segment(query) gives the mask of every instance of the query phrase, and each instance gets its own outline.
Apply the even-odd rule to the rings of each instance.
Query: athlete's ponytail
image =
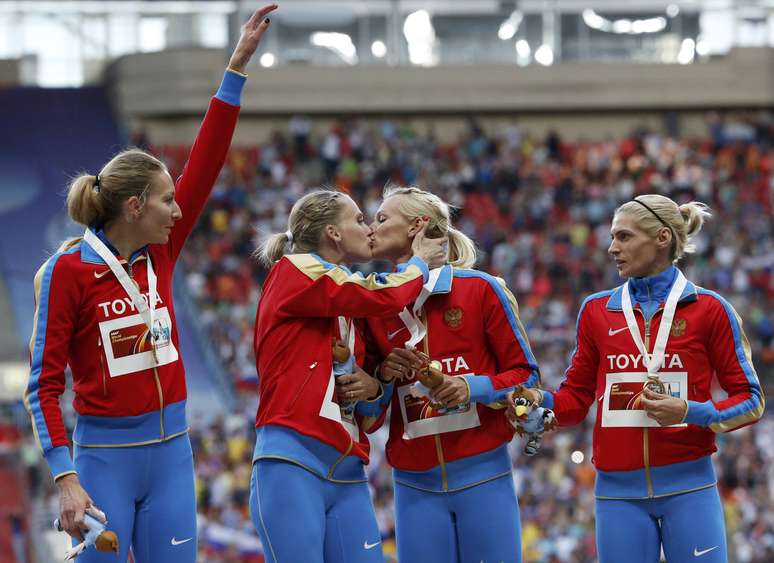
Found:
[[[104,213],[104,203],[100,200],[96,181],[98,177],[94,175],[84,174],[73,180],[70,186],[67,196],[67,202],[68,214],[72,220],[83,225],[93,225]]]
[[[269,267],[282,258],[285,254],[286,245],[291,242],[286,233],[276,233],[269,236],[262,244],[258,252],[258,256],[265,266]]]
[[[679,206],[679,210],[684,222],[687,238],[685,245],[681,250],[685,253],[692,253],[696,250],[694,245],[692,239],[701,229],[705,221],[711,214],[708,206],[700,202],[693,201]]]
[[[476,249],[472,240],[462,232],[450,226],[447,234],[449,241],[449,261],[452,266],[460,268],[471,268],[475,265],[476,259]]]

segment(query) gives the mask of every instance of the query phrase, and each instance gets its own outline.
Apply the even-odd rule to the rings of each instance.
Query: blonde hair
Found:
[[[626,213],[634,219],[638,227],[651,237],[655,238],[660,230],[665,227],[669,228],[672,233],[673,242],[670,251],[670,258],[674,263],[688,253],[693,253],[696,249],[691,239],[701,230],[706,218],[711,216],[710,208],[704,203],[693,201],[680,205],[669,198],[658,194],[648,194],[639,196],[632,201],[623,204],[616,209],[615,214]]]
[[[387,186],[383,194],[383,200],[398,195],[406,196],[401,200],[398,210],[406,220],[411,221],[421,217],[429,217],[429,222],[426,232],[428,237],[433,238],[448,237],[449,243],[449,252],[448,261],[452,266],[460,268],[471,268],[475,265],[477,257],[475,245],[472,240],[460,231],[452,227],[450,216],[450,206],[435,194],[413,187]]]
[[[133,196],[137,196],[144,205],[154,176],[159,172],[166,171],[166,166],[157,158],[139,149],[129,149],[114,156],[102,169],[98,175],[84,174],[77,177],[70,184],[67,196],[68,214],[73,221],[88,226],[101,226],[120,216],[123,202]]]
[[[285,255],[286,244],[292,251],[302,253],[314,252],[318,250],[323,231],[326,226],[337,222],[346,196],[344,193],[331,190],[319,189],[305,195],[295,202],[291,210],[288,221],[288,230],[283,233],[277,233],[269,236],[260,246],[256,254],[263,264],[269,267]],[[289,232],[292,238],[287,237]]]

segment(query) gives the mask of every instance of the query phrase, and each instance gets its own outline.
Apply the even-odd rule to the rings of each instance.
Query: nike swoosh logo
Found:
[[[387,334],[387,339],[390,340],[394,337],[400,332],[406,329],[406,327],[401,327],[395,331]]]
[[[369,544],[366,540],[364,543],[364,548],[365,550],[369,550],[375,547],[381,543],[381,541],[378,541],[372,544]]]
[[[717,545],[713,547],[711,547],[711,548],[699,551],[698,548],[694,548],[694,552],[693,553],[694,557],[699,557],[716,549],[720,546]]]
[[[177,546],[188,542],[192,540],[194,538],[189,538],[182,540],[179,541],[175,539],[175,537],[174,536],[171,540],[171,545],[173,546]]]
[[[629,326],[614,330],[611,328],[609,328],[608,333],[609,336],[613,336],[623,331],[628,329],[628,327]]]
[[[94,277],[98,279],[108,274],[109,272],[110,274],[112,270],[109,269],[102,272],[100,272],[94,271]]]

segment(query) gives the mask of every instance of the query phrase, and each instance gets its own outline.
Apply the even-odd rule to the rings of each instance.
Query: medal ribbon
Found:
[[[663,312],[661,321],[652,354],[649,354],[645,346],[634,315],[629,290],[629,280],[622,286],[622,307],[632,339],[641,353],[643,361],[649,375],[656,376],[664,360],[665,351],[678,301],[687,283],[685,276],[678,270],[678,274],[667,298]]]
[[[342,316],[338,316],[339,331],[342,341],[346,342],[350,352],[350,354],[353,358],[355,354],[354,346],[355,340],[355,332],[352,325],[352,320]]]
[[[405,347],[410,349],[415,347],[424,338],[427,333],[427,328],[420,318],[420,311],[427,299],[431,295],[434,288],[443,269],[443,266],[430,271],[428,281],[424,284],[420,293],[413,306],[411,312],[407,307],[403,309],[399,315],[400,319],[404,322],[411,335],[410,339],[405,342]]]

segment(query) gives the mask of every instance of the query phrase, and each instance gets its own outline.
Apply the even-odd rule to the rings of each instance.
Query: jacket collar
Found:
[[[100,256],[91,246],[84,241],[81,241],[81,261],[94,264],[106,264]],[[108,248],[115,256],[120,257],[119,252],[108,239],[102,229],[97,230],[92,227],[88,227]],[[134,252],[130,258],[130,262],[133,263],[137,260],[145,258],[146,245]],[[123,264],[127,262],[124,258],[120,258],[118,263]]]
[[[439,274],[432,287],[426,284],[426,288],[430,290],[432,295],[450,293],[452,288],[454,270],[452,266],[447,264],[439,268],[440,270]]]
[[[629,278],[630,295],[636,303],[637,297],[644,294],[649,290],[652,297],[662,301],[666,300],[667,295],[673,284],[679,270],[673,266],[654,276],[639,278]],[[622,301],[621,297],[624,284],[615,288],[609,298],[606,305],[608,310],[614,310],[618,311],[622,310]],[[698,292],[695,285],[689,279],[678,301],[679,302],[696,301]]]

